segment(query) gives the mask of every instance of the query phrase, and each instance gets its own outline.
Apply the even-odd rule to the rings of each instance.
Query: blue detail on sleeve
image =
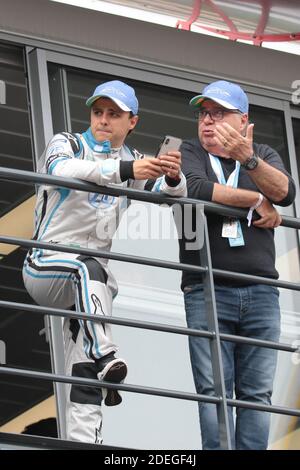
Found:
[[[117,164],[116,160],[110,159],[106,159],[102,164],[100,171],[102,175],[107,175],[113,173],[117,170]]]
[[[152,192],[160,192],[160,190],[162,183],[163,179],[161,178],[159,178],[155,183],[152,189]]]
[[[48,169],[48,172],[51,176],[53,173],[54,169],[58,163],[60,163],[62,161],[70,159],[70,157],[61,157],[63,158],[58,158],[51,163]]]

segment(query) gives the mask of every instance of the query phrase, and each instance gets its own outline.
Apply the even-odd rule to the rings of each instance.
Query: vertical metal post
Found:
[[[6,83],[2,80],[0,80],[0,104],[6,104]]]
[[[203,205],[197,203],[196,210],[196,238],[203,239],[202,234],[198,235],[199,231],[204,231],[204,242],[202,248],[199,250],[200,254],[200,262],[202,267],[207,267],[207,272],[203,275],[204,293],[208,330],[215,333],[214,338],[210,340],[211,357],[215,391],[216,395],[222,399],[220,403],[216,405],[219,425],[220,444],[221,448],[231,450],[231,444],[226,392],[222,357],[217,314],[211,258],[207,221],[204,211]]]
[[[2,340],[0,340],[0,364],[6,364],[6,343]]]
[[[36,162],[44,150],[46,145],[53,135],[53,130],[47,66],[46,56],[46,52],[40,49],[26,48],[26,59],[28,75],[29,89],[29,97],[31,109],[32,128],[33,132],[35,156]],[[62,318],[49,316],[51,317],[46,317],[45,324],[49,338],[50,350],[51,355],[52,369],[55,374],[65,374],[63,333],[62,326]],[[57,414],[59,433],[61,438],[66,438],[65,410],[66,406],[65,385],[61,383],[54,383],[54,389],[56,401]]]
[[[300,218],[300,193],[299,178],[297,160],[294,137],[292,119],[290,105],[288,102],[284,102],[284,115],[286,130],[288,150],[291,170],[291,175],[292,173],[296,186],[296,195],[295,199],[294,206],[295,217]],[[298,240],[300,244],[300,232],[297,231],[298,235]]]
[[[70,108],[68,96],[67,75],[66,70],[57,65],[51,64],[49,71],[49,82],[50,96],[52,104],[52,122],[54,130],[54,133],[61,132],[62,130],[72,132],[70,112]]]

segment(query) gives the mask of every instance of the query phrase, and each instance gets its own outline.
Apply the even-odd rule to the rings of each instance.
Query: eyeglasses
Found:
[[[210,119],[214,121],[220,121],[224,119],[224,115],[229,113],[238,114],[242,114],[240,111],[236,110],[230,110],[220,109],[222,108],[208,110],[204,108],[201,108],[200,110],[196,112],[195,116],[198,121],[203,121],[208,114],[210,118]]]

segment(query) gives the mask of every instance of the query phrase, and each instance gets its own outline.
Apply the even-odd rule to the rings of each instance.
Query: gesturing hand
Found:
[[[136,180],[155,179],[159,177],[163,174],[160,160],[157,158],[145,158],[143,159],[134,161],[133,166],[134,177]]]
[[[247,128],[245,137],[242,135],[235,129],[226,122],[224,122],[216,125],[215,131],[214,135],[220,146],[224,149],[224,153],[228,154],[232,159],[240,161],[241,164],[245,163],[247,159],[253,155],[253,132],[254,124],[249,124]]]
[[[170,151],[166,154],[160,155],[158,158],[161,164],[161,169],[164,175],[166,175],[173,179],[178,179],[180,178],[181,168],[181,153],[178,151]]]

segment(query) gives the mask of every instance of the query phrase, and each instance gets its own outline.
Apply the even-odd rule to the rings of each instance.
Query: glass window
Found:
[[[193,114],[188,105],[189,100],[195,94],[183,91],[128,79],[123,79],[127,83],[135,88],[139,103],[139,122],[133,133],[127,139],[128,144],[147,154],[155,154],[160,142],[164,135],[173,135],[182,138],[190,138],[196,136],[196,125]],[[89,127],[89,110],[85,105],[86,98],[91,95],[98,84],[105,81],[117,79],[122,80],[122,78],[103,74],[79,71],[72,69],[67,69],[67,79],[68,97],[70,106],[71,124],[73,132],[80,132]]]
[[[6,104],[0,104],[0,138],[1,142],[0,157],[0,165],[4,167],[14,168],[24,170],[33,170],[32,150],[30,124],[28,107],[25,71],[23,59],[23,49],[21,48],[0,43],[0,79],[5,83],[6,93]],[[0,192],[0,216],[10,211],[15,206],[27,199],[30,196],[34,194],[33,187],[19,183],[8,182],[2,181]]]
[[[133,133],[128,138],[127,143],[148,154],[155,154],[162,137],[167,134],[173,135],[185,139],[197,137],[197,127],[192,110],[188,106],[189,99],[196,94],[176,89],[133,80],[127,78],[123,80],[134,87],[140,103],[139,122]],[[70,109],[71,127],[73,132],[81,132],[89,126],[89,111],[85,105],[86,98],[90,96],[98,84],[105,81],[123,78],[104,74],[89,72],[66,67],[68,97]],[[250,106],[250,120],[255,123],[254,134],[254,140],[259,143],[266,143],[279,152],[287,169],[290,169],[285,128],[284,116],[283,112],[259,106]]]
[[[5,83],[6,97],[6,104],[0,104],[0,166],[24,170],[33,171],[32,146],[27,88],[23,54],[23,48],[0,43],[0,80]],[[44,327],[44,320],[43,316],[20,310],[11,310],[0,307],[0,337],[2,353],[5,357],[5,362],[8,367],[13,367],[47,371],[51,370],[49,346],[41,332]],[[53,394],[53,387],[51,382],[41,381],[34,379],[15,376],[6,376],[2,374],[0,378],[0,426],[4,424]],[[5,248],[10,247],[9,254],[1,248],[0,255],[0,299],[13,302],[29,303],[33,302],[25,290],[22,278],[22,267],[27,249],[17,248],[5,244]],[[13,229],[16,225],[17,216],[14,210],[18,205],[34,194],[33,185],[27,185],[2,179],[0,187],[0,220],[4,231],[14,235]],[[4,214],[6,219],[1,219]]]
[[[258,143],[263,143],[268,145],[277,151],[280,155],[284,163],[286,169],[290,171],[289,155],[288,150],[285,126],[284,113],[281,111],[259,106],[250,105],[249,115],[250,121],[254,123],[254,141]]]
[[[294,139],[296,155],[298,172],[299,178],[300,176],[300,119],[293,118],[292,121],[293,127]]]

